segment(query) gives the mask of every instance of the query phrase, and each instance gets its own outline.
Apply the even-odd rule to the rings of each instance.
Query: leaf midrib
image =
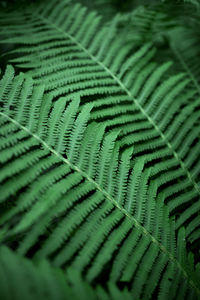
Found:
[[[75,165],[71,163],[71,162],[56,151],[44,141],[37,135],[32,132],[26,127],[22,125],[14,119],[9,116],[5,113],[4,112],[0,112],[1,117],[2,116],[14,124],[22,130],[26,131],[26,132],[38,141],[47,149],[53,154],[57,156],[61,161],[69,166],[72,170],[76,171],[95,186],[98,191],[102,193],[105,197],[107,199],[112,202],[113,205],[118,209],[132,222],[135,227],[140,229],[143,233],[144,235],[149,237],[154,244],[156,244],[160,251],[164,253],[174,265],[178,266],[177,267],[183,275],[188,281],[189,285],[196,290],[196,291],[200,296],[200,291],[193,280],[188,278],[189,277],[186,270],[182,267],[178,260],[166,249],[164,245],[157,240],[151,233],[147,231],[145,227],[140,224],[135,218],[126,211],[123,207],[119,206],[118,202],[114,200],[115,199],[94,180],[83,171]]]
[[[200,188],[197,183],[192,177],[191,173],[190,172],[187,168],[185,164],[182,160],[179,155],[173,147],[169,140],[168,140],[164,134],[156,124],[149,114],[146,112],[133,95],[127,88],[119,78],[102,62],[99,60],[91,53],[77,40],[71,35],[68,33],[59,28],[56,24],[52,23],[46,18],[45,18],[38,14],[36,14],[38,18],[42,19],[45,22],[56,29],[58,31],[71,40],[79,47],[94,61],[99,65],[112,77],[126,94],[131,98],[132,98],[135,104],[139,109],[141,112],[150,123],[153,126],[164,142],[170,150],[177,161],[187,176],[192,185],[199,195],[200,195]]]

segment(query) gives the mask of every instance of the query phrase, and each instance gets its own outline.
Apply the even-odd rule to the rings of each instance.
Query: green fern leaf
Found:
[[[144,170],[144,161],[138,160],[131,166],[133,151],[132,147],[119,151],[119,142],[115,142],[120,133],[116,130],[106,131],[104,125],[92,123],[88,124],[89,116],[92,107],[90,103],[79,109],[79,98],[72,99],[71,105],[62,97],[53,104],[48,94],[44,95],[44,87],[37,86],[30,77],[21,74],[15,77],[12,67],[8,68],[0,84],[6,88],[2,89],[0,118],[2,138],[0,148],[4,158],[1,173],[1,223],[2,228],[1,243],[6,244],[20,254],[38,259],[50,258],[53,265],[65,269],[70,267],[78,271],[90,284],[100,283],[100,277],[106,272],[111,286],[123,282],[127,283],[133,299],[151,299],[155,289],[159,288],[158,299],[165,299],[169,297],[176,299],[181,291],[189,300],[199,297],[199,269],[195,267],[192,255],[188,256],[185,244],[185,230],[181,227],[176,241],[174,223],[169,217],[167,208],[163,204],[164,193],[160,201],[156,201],[158,186],[156,181],[148,183],[153,168]],[[99,128],[98,140],[91,132],[94,127]],[[58,138],[61,128],[66,128],[62,135],[63,142]],[[175,275],[177,280],[170,281]],[[105,286],[106,282],[100,284]]]
[[[100,19],[95,13],[88,13],[86,9],[79,4],[73,5],[68,1],[51,1],[28,10],[2,15],[1,22],[3,30],[1,42],[23,44],[24,46],[13,51],[12,54],[19,56],[11,60],[18,67],[32,69],[26,73],[32,76],[36,84],[43,84],[51,100],[56,101],[59,96],[66,96],[64,101],[70,102],[72,98],[80,98],[81,107],[86,104],[92,105],[93,109],[90,116],[90,120],[102,123],[111,131],[119,131],[117,138],[120,147],[128,148],[134,146],[134,156],[145,162],[145,169],[151,168],[149,182],[156,180],[158,187],[158,199],[164,196],[164,203],[169,207],[170,215],[175,217],[177,230],[184,224],[186,228],[187,239],[192,242],[191,235],[195,232],[200,210],[199,199],[200,192],[199,181],[200,172],[199,165],[199,99],[196,95],[196,88],[187,88],[191,82],[184,73],[165,78],[172,63],[168,62],[158,66],[153,60],[156,51],[151,43],[147,43],[132,53],[132,44],[125,43],[122,35],[116,35],[117,18],[111,23],[110,28],[101,26]],[[24,22],[28,16],[29,22]],[[41,26],[35,27],[36,22]],[[197,233],[196,239],[200,238]],[[6,30],[2,24],[6,25]],[[196,219],[195,223],[192,218]]]

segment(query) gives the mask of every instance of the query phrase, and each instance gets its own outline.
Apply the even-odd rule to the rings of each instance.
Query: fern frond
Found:
[[[198,84],[199,80],[199,76],[197,77],[199,63],[198,62],[199,37],[196,28],[199,28],[199,14],[197,9],[191,5],[183,5],[183,2],[179,1],[164,1],[163,5],[159,1],[155,1],[150,5],[140,6],[126,14],[121,14],[118,18],[117,25],[119,32],[124,31],[125,39],[127,40],[131,40],[133,44],[141,45],[149,41],[153,42],[158,50],[158,54],[155,59],[158,61],[163,61],[167,57],[175,62],[174,69],[188,73],[188,76],[191,80],[191,85],[197,89],[197,93],[199,94],[199,89]]]
[[[115,141],[120,132],[116,130],[108,131],[100,124],[88,123],[92,105],[89,103],[79,110],[79,99],[75,97],[70,104],[62,97],[53,104],[48,94],[44,95],[44,87],[35,85],[31,78],[23,75],[13,77],[13,69],[9,66],[2,80],[5,88],[2,92],[0,118],[2,139],[0,149],[4,153],[1,174],[1,223],[2,228],[1,241],[11,247],[17,242],[15,249],[20,254],[32,256],[39,259],[50,257],[53,265],[65,268],[70,266],[79,271],[91,283],[98,282],[102,273],[106,271],[111,284],[126,281],[135,299],[141,298],[150,299],[156,287],[159,287],[159,299],[166,299],[173,288],[173,299],[176,299],[183,284],[188,300],[199,296],[199,276],[193,262],[187,255],[185,249],[185,231],[181,228],[176,242],[175,235],[174,222],[169,219],[167,207],[163,206],[163,200],[155,201],[158,187],[156,182],[149,182],[152,169],[144,169],[144,161],[136,159],[131,167],[133,152],[132,147],[119,151],[119,143]],[[97,136],[91,134],[92,128],[99,129]],[[176,283],[168,280],[178,274]],[[62,128],[62,141],[58,138]],[[111,259],[113,264],[107,269]],[[19,148],[19,140],[21,147],[20,151],[15,150]]]
[[[41,4],[34,8],[34,14],[29,10],[18,13],[18,20],[12,25],[12,14],[2,15],[1,24],[8,26],[2,33],[2,42],[23,44],[23,47],[13,51],[13,55],[24,54],[12,60],[19,67],[31,69],[28,73],[32,76],[36,84],[43,83],[50,98],[55,102],[59,96],[66,96],[64,101],[70,102],[72,98],[80,98],[81,107],[88,103],[94,106],[89,119],[99,123],[104,123],[110,131],[119,131],[117,138],[120,147],[128,148],[134,146],[134,154],[143,161],[147,170],[151,167],[149,182],[156,181],[158,186],[158,200],[163,191],[165,195],[164,203],[170,208],[170,214],[176,218],[177,229],[183,225],[190,226],[191,217],[198,218],[200,189],[199,184],[200,170],[198,166],[199,156],[199,99],[196,95],[196,89],[189,88],[186,93],[186,87],[190,86],[190,81],[184,73],[165,78],[172,63],[156,64],[153,60],[155,49],[151,43],[147,43],[132,53],[132,44],[124,43],[123,36],[116,35],[116,18],[109,28],[101,26],[100,19],[95,13],[88,13],[86,9],[78,5],[72,5],[67,1],[49,1],[47,5]],[[189,149],[194,145],[192,151]],[[24,22],[28,18],[29,22]]]

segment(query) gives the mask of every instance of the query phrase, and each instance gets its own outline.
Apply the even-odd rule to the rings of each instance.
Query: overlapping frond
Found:
[[[24,45],[11,53],[20,57],[11,59],[19,68],[28,68],[28,72],[33,78],[36,84],[44,84],[51,100],[56,101],[62,95],[67,103],[73,98],[80,98],[81,107],[90,104],[94,106],[89,120],[105,124],[110,131],[119,131],[117,138],[120,147],[128,148],[134,146],[134,153],[137,158],[144,162],[144,169],[148,172],[151,167],[149,182],[156,182],[158,186],[158,199],[162,199],[164,194],[164,203],[169,207],[170,215],[175,216],[177,229],[185,224],[188,240],[197,228],[197,222],[191,222],[192,218],[198,220],[200,207],[199,200],[200,191],[199,182],[200,171],[199,164],[199,120],[200,114],[199,107],[200,101],[195,88],[185,89],[191,83],[187,75],[182,74],[166,76],[171,64],[165,63],[159,66],[153,60],[156,51],[150,42],[145,44],[140,48],[133,51],[132,43],[124,43],[123,36],[115,35],[117,18],[111,24],[109,28],[101,26],[100,19],[94,12],[90,13],[84,8],[79,5],[70,5],[68,1],[50,1],[30,11],[15,13],[14,26],[12,20],[12,14],[1,15],[1,26],[7,25],[1,33],[3,43],[11,42]],[[197,233],[196,238],[200,238]]]
[[[35,85],[31,78],[21,74],[14,78],[13,67],[9,67],[0,83],[1,89],[0,134],[1,180],[1,242],[15,248],[16,252],[37,259],[50,258],[54,266],[65,268],[71,267],[77,270],[91,283],[98,283],[101,276],[106,273],[105,283],[107,278],[114,284],[122,282],[126,284],[134,299],[151,299],[155,289],[159,288],[159,299],[177,299],[180,292],[188,299],[196,299],[199,295],[199,268],[194,266],[192,255],[188,256],[185,249],[185,232],[182,227],[178,232],[178,239],[176,240],[173,220],[169,219],[167,208],[163,204],[164,194],[160,193],[160,201],[156,201],[159,186],[156,181],[149,181],[154,168],[144,168],[145,160],[134,158],[134,151],[131,146],[122,150],[116,139],[119,134],[119,130],[110,130],[102,124],[89,122],[92,103],[79,108],[80,99],[76,97],[69,103],[65,96],[52,103],[48,94],[44,95],[44,87]],[[176,281],[171,280],[176,275]]]

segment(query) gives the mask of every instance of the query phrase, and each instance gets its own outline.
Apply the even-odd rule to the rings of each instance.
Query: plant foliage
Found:
[[[132,12],[115,15],[116,6],[110,10],[109,22],[93,10],[71,0],[49,0],[26,6],[19,10],[10,9],[0,12],[0,31],[2,56],[8,63],[2,72],[0,84],[0,163],[1,167],[0,182],[0,270],[2,294],[5,299],[33,299],[37,298],[64,299],[71,297],[79,299],[200,299],[200,274],[199,253],[200,231],[200,167],[199,163],[200,151],[200,93],[198,61],[198,35],[196,30],[198,7],[188,4],[190,9],[188,27],[179,9],[175,14],[171,2],[154,1],[151,7],[145,3],[139,8],[134,1],[130,5]],[[26,282],[24,289],[21,282]]]

